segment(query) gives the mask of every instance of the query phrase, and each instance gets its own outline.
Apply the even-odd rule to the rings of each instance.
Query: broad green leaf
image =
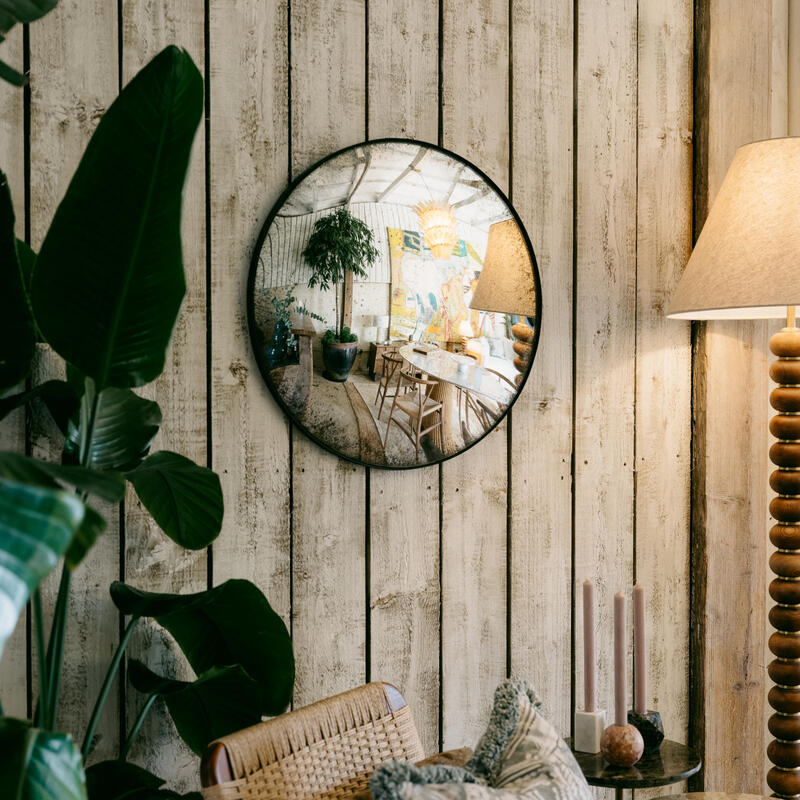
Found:
[[[65,553],[65,560],[68,567],[73,570],[78,566],[97,539],[107,526],[107,522],[100,514],[90,507],[86,505],[84,518]]]
[[[2,42],[7,34],[16,23],[31,23],[42,17],[56,6],[58,0],[0,0],[0,42]]]
[[[145,455],[161,424],[162,416],[157,403],[140,397],[130,390],[110,387],[101,391],[90,452],[89,464],[92,468],[100,470],[125,470],[136,466]],[[75,420],[70,420],[64,452],[72,462],[79,461],[80,432]]]
[[[180,800],[202,800],[202,795],[198,792],[191,792],[183,795],[162,788],[165,781],[136,765],[121,760],[109,760],[92,765],[86,771],[87,788],[90,800]]]
[[[161,451],[148,456],[137,468],[125,474],[133,486],[139,499],[165,533],[178,544],[188,549],[199,549],[207,547],[217,536],[221,528],[224,507],[221,486],[218,476],[211,470],[199,466],[184,456],[166,451]]]
[[[60,431],[66,436],[69,419],[77,414],[79,408],[80,398],[73,385],[66,381],[50,380],[36,386],[31,390],[0,398],[0,420],[16,409],[25,405],[38,398],[44,403]]]
[[[25,74],[20,72],[4,62],[0,60],[0,79],[4,80],[12,85],[16,87],[23,87],[26,83],[26,78]]]
[[[87,800],[85,781],[81,757],[69,734],[46,731],[32,728],[29,721],[4,717],[0,719],[0,784],[3,790],[3,797],[12,800]]]
[[[161,52],[130,81],[100,121],[51,224],[36,261],[31,290],[34,315],[44,337],[60,355],[94,380],[99,391],[109,386],[124,388],[142,385],[156,378],[164,368],[165,353],[185,291],[180,232],[182,193],[193,139],[203,112],[203,83],[199,72],[187,53],[171,45]]]
[[[36,338],[34,325],[22,271],[17,253],[17,242],[14,232],[15,220],[7,177],[0,171],[0,391],[13,387],[28,375],[35,350]],[[0,18],[2,14],[2,0],[0,0]]]
[[[118,502],[123,499],[125,491],[125,482],[121,473],[110,471],[100,472],[75,465],[63,465],[39,460],[17,452],[0,451],[0,477],[24,483],[29,483],[52,488],[63,488],[55,481],[62,481],[70,484],[81,490],[111,502]]]
[[[13,631],[19,615],[31,594],[56,565],[59,558],[67,548],[84,517],[84,506],[75,496],[59,490],[29,486],[0,478],[0,656],[5,642]]]
[[[206,591],[191,595],[161,594],[142,591],[118,582],[111,584],[111,597],[118,609],[128,615],[153,617],[174,637],[198,676],[214,667],[240,664],[259,687],[260,699],[257,709],[262,715],[274,715],[284,712],[291,698],[294,680],[294,660],[290,638],[285,625],[259,589],[249,581],[233,579]]]
[[[139,661],[131,660],[129,678],[136,689],[147,694],[157,693],[163,697],[180,736],[197,755],[202,755],[210,742],[217,738],[253,725],[262,720],[259,708],[260,694],[258,685],[239,665],[212,668],[202,674],[193,683],[162,678],[151,671]]]

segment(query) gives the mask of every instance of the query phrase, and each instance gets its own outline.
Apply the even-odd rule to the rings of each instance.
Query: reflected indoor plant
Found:
[[[364,222],[356,218],[345,208],[341,208],[317,220],[302,255],[313,273],[307,282],[310,288],[317,286],[326,291],[333,287],[335,295],[335,329],[328,330],[322,340],[323,361],[325,366],[325,378],[336,381],[345,381],[352,367],[357,353],[358,339],[345,324],[345,296],[348,284],[352,287],[353,277],[367,277],[366,268],[375,262],[379,254],[374,244],[372,231]]]
[[[162,697],[182,738],[197,755],[212,739],[284,711],[292,694],[294,666],[288,631],[258,588],[246,580],[232,580],[194,595],[151,594],[115,581],[110,597],[127,622],[97,699],[85,698],[94,707],[79,751],[70,735],[56,730],[71,575],[107,524],[90,505],[90,497],[118,503],[129,485],[169,538],[189,549],[204,549],[219,535],[224,511],[218,475],[176,453],[148,451],[161,423],[160,407],[132,390],[156,379],[164,368],[166,351],[185,291],[180,234],[182,194],[192,144],[203,110],[203,80],[187,52],[169,46],[134,77],[101,119],[37,254],[14,237],[14,216],[6,177],[0,174],[0,418],[29,403],[44,403],[65,439],[61,463],[50,463],[18,453],[0,452],[0,654],[30,596],[39,692],[33,721],[0,716],[0,782],[5,796],[35,800],[64,800],[177,797],[161,787],[165,781],[124,760],[148,710]],[[95,728],[134,629],[144,616],[152,619],[170,632],[197,676],[194,681],[167,680],[133,659],[126,670],[133,686],[144,694],[142,707],[115,759],[84,767],[95,743]],[[51,380],[16,394],[7,394],[29,375],[39,342],[44,342],[65,361],[66,380]],[[47,644],[39,585],[63,557],[61,580]]]

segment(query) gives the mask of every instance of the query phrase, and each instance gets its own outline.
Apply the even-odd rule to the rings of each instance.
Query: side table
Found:
[[[659,750],[651,753],[645,753],[638,763],[631,767],[617,767],[609,764],[602,755],[572,751],[590,786],[615,788],[615,800],[621,800],[623,789],[633,789],[657,787],[679,782],[698,772],[702,764],[701,760],[691,748],[670,740],[664,740]],[[567,738],[567,743],[572,750],[572,740]]]

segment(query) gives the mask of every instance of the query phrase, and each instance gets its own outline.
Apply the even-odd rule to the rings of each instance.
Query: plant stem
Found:
[[[42,713],[43,726],[51,731],[55,728],[62,673],[66,620],[71,573],[66,564],[63,566],[47,651],[49,716]]]
[[[140,711],[122,748],[120,754],[119,759],[123,761],[126,759],[134,740],[137,736],[147,714],[155,701],[160,696],[156,693],[150,695]]]
[[[47,720],[49,713],[49,684],[44,642],[44,634],[41,597],[38,587],[33,596],[34,623],[36,640],[39,674],[39,707],[42,719]]]
[[[127,625],[109,666],[101,689],[91,715],[81,749],[83,760],[86,761],[90,750],[92,741],[98,721],[123,655],[132,633],[140,617],[134,615]]]

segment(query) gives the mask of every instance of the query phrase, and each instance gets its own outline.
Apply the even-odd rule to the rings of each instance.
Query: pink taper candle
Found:
[[[584,644],[584,711],[591,712],[596,712],[597,684],[597,676],[594,631],[594,588],[590,579],[583,582],[583,622]]]
[[[626,661],[626,600],[624,594],[618,592],[614,597],[614,632],[615,696],[615,724],[621,726],[627,725],[627,696]]]
[[[645,714],[647,710],[647,662],[646,651],[647,647],[645,625],[645,599],[643,586],[636,584],[633,590],[634,647],[634,710],[639,714]]]

